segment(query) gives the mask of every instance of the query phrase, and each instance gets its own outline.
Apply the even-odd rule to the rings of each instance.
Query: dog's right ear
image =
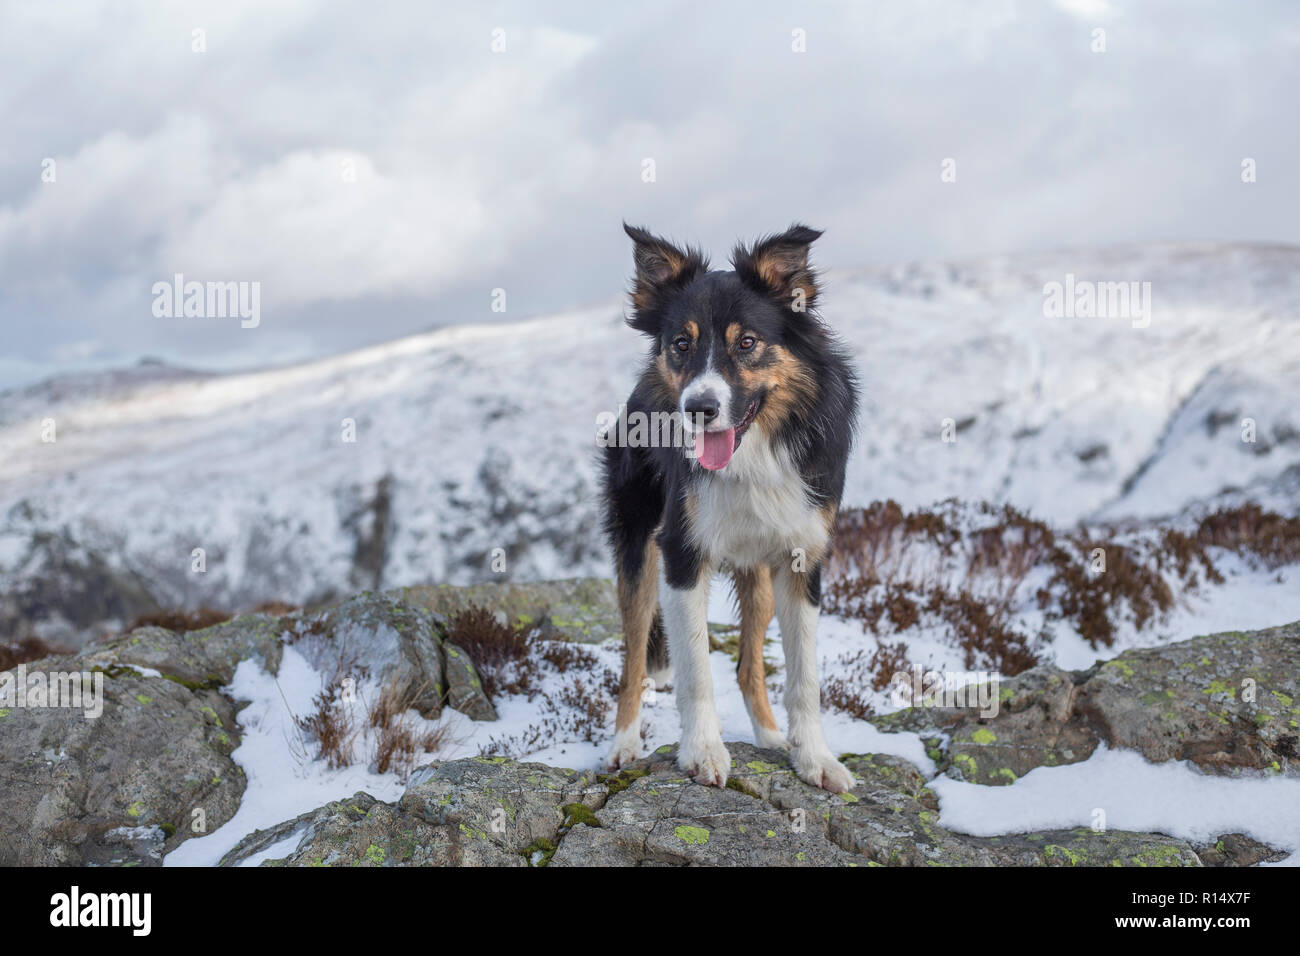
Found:
[[[750,247],[738,244],[733,253],[732,263],[740,278],[754,288],[774,296],[794,311],[801,312],[814,304],[818,291],[818,282],[815,272],[808,265],[809,247],[823,232],[795,222],[785,233],[765,237]]]
[[[657,335],[659,330],[655,312],[666,293],[682,287],[707,270],[708,261],[699,250],[689,247],[683,250],[639,227],[631,226],[624,222],[624,230],[634,243],[635,276],[631,296],[635,312],[628,322],[633,328],[650,335]]]

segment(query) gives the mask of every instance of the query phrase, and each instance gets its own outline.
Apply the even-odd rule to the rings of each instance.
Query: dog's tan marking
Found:
[[[727,327],[724,333],[724,338],[728,347],[734,346],[741,335],[742,328],[740,323],[736,322],[732,322]]]
[[[838,501],[830,500],[825,503],[819,510],[821,515],[822,521],[826,529],[828,537],[831,535],[837,515],[838,507]]]
[[[740,689],[754,721],[761,727],[780,732],[768,699],[763,651],[766,632],[774,613],[774,601],[770,571],[765,565],[751,570],[735,570],[734,577],[740,613],[739,655],[737,677]]]
[[[693,491],[687,491],[683,498],[683,510],[688,538],[695,539],[695,529],[699,528],[698,515],[699,498],[697,493]],[[701,551],[706,550],[701,546]]]
[[[639,244],[635,252],[636,275],[631,296],[634,307],[639,310],[648,310],[654,307],[662,287],[679,282],[687,276],[707,268],[707,262],[694,250],[683,251],[663,242],[657,242],[652,249],[643,249]]]
[[[621,733],[634,726],[639,716],[641,701],[647,679],[647,644],[657,605],[659,549],[652,537],[647,543],[640,573],[634,580],[627,579],[620,569],[618,583],[618,597],[624,633],[625,655],[622,681],[617,705],[616,732]]]
[[[659,396],[668,400],[665,404],[673,408],[678,405],[683,384],[682,377],[669,366],[665,355],[662,353],[656,357],[654,364],[655,373],[653,377],[657,380],[651,382]]]
[[[698,341],[699,337],[699,325],[693,320],[687,320],[684,325],[684,330],[691,339]]]
[[[803,563],[807,569],[811,569],[820,564],[828,551],[829,541],[829,534],[819,542],[811,542],[804,547]]]
[[[747,391],[766,390],[767,398],[762,409],[756,418],[769,434],[775,434],[789,418],[811,407],[817,395],[817,384],[808,368],[782,346],[773,345],[758,354],[766,354],[775,359],[772,363],[756,368],[741,368],[738,373]]]
[[[808,246],[798,246],[780,245],[769,242],[761,244],[753,249],[742,264],[752,271],[764,284],[774,291],[790,294],[797,290],[802,290],[805,305],[813,303],[818,293],[815,276],[808,266]]]

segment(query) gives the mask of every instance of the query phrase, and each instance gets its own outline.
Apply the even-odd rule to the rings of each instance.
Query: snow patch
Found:
[[[991,787],[939,777],[928,784],[940,800],[940,823],[949,830],[979,836],[1092,826],[1094,810],[1103,810],[1107,829],[1162,833],[1191,842],[1210,843],[1225,833],[1242,832],[1274,848],[1292,851],[1281,865],[1300,866],[1300,779],[1232,779],[1203,774],[1187,762],[1150,763],[1134,752],[1108,749],[1102,746],[1086,761],[1063,766],[1035,768],[1008,786]]]

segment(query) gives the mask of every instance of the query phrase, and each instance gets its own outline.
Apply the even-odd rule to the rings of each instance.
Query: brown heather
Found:
[[[8,670],[24,663],[46,657],[72,653],[70,649],[50,643],[39,637],[29,636],[10,644],[0,644],[0,671]]]
[[[419,732],[414,728],[408,712],[424,688],[410,686],[409,682],[395,678],[381,688],[375,701],[367,703],[367,724],[377,732],[372,762],[378,773],[395,771],[402,780],[407,778],[421,756],[435,753],[449,740],[445,726]],[[315,759],[323,759],[331,769],[349,766],[358,761],[357,747],[361,731],[340,701],[336,689],[316,694],[312,713],[296,719],[297,726],[316,747]]]
[[[1257,505],[1249,504],[1238,508],[1218,511],[1204,518],[1199,524],[1195,538],[1200,547],[1215,546],[1231,550],[1244,556],[1256,558],[1262,565],[1271,569],[1300,561],[1300,517],[1285,517],[1262,509]]]
[[[603,735],[606,718],[617,696],[621,676],[603,664],[591,649],[575,642],[544,638],[537,628],[504,624],[488,609],[473,606],[454,617],[449,625],[449,639],[466,650],[478,669],[486,693],[495,700],[501,694],[522,695],[538,705],[536,721],[521,734],[505,738],[491,738],[481,750],[482,755],[517,756],[558,740],[596,741]],[[561,677],[557,689],[545,690],[544,679],[548,674]]]
[[[448,629],[448,639],[466,651],[477,669],[486,695],[494,701],[504,695],[531,694],[539,675],[536,661],[529,654],[536,637],[534,628],[523,626],[514,626],[501,622],[490,609],[474,606],[461,612],[451,619]]]
[[[834,675],[822,684],[822,706],[832,708],[864,720],[874,715],[874,708],[867,701],[862,689],[867,688],[876,691],[883,691],[890,685],[897,673],[904,671],[910,666],[907,657],[907,645],[901,641],[891,646],[882,640],[869,658],[863,649],[849,655],[842,655],[832,668]]]
[[[231,612],[204,606],[193,610],[162,610],[138,616],[124,629],[124,634],[148,626],[158,626],[177,633],[184,633],[202,629],[226,622],[237,615]],[[249,612],[281,616],[301,610],[300,606],[278,601],[268,601],[257,605]]]
[[[407,713],[425,690],[425,686],[412,687],[409,682],[393,679],[383,687],[376,702],[369,708],[369,724],[378,731],[375,756],[376,771],[383,774],[393,769],[401,779],[406,779],[414,768],[419,755],[436,753],[448,740],[448,732],[445,725],[418,733],[410,724]]]
[[[1118,624],[1127,620],[1140,631],[1153,625],[1173,607],[1179,593],[1224,580],[1208,549],[1226,549],[1257,566],[1272,568],[1300,561],[1300,520],[1265,511],[1253,504],[1209,513],[1187,531],[1169,529],[1144,535],[1139,529],[1101,528],[1060,532],[1010,506],[983,505],[971,510],[949,500],[931,509],[906,512],[894,500],[840,512],[824,571],[824,610],[861,623],[865,631],[881,636],[903,632],[919,624],[945,623],[951,642],[963,650],[966,668],[992,668],[1009,677],[1037,664],[1042,646],[1053,638],[1053,623],[1069,624],[1095,648],[1112,646]],[[1030,633],[1015,621],[1027,598],[1023,588],[1031,575],[1046,581],[1031,594],[1046,623],[1038,633]],[[881,679],[870,660],[858,662],[867,670],[828,690],[840,699],[851,695],[850,686],[875,686]],[[1105,554],[1105,573],[1091,571],[1092,552],[1099,547]],[[896,662],[881,660],[880,666],[893,667]]]
[[[233,617],[231,613],[207,607],[201,607],[194,610],[164,610],[138,616],[124,629],[126,633],[148,626],[156,626],[178,633],[183,633],[203,629],[229,620]]]
[[[311,714],[295,718],[298,727],[317,745],[316,759],[325,759],[330,769],[351,766],[356,761],[355,746],[357,730],[352,724],[347,712],[337,698],[336,691],[324,690],[317,694],[313,701],[315,709]]]

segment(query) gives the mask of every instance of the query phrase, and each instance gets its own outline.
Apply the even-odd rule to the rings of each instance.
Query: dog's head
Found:
[[[756,422],[769,435],[811,403],[817,388],[814,374],[800,357],[797,343],[806,341],[818,323],[811,312],[817,293],[817,280],[808,263],[809,245],[822,234],[798,223],[782,234],[766,237],[750,246],[737,245],[732,255],[733,271],[709,271],[707,259],[695,248],[680,248],[639,228],[624,225],[634,244],[635,275],[629,324],[652,338],[655,344],[655,366],[663,381],[663,389],[692,430],[697,460],[704,468],[715,471],[726,467],[747,429]]]

